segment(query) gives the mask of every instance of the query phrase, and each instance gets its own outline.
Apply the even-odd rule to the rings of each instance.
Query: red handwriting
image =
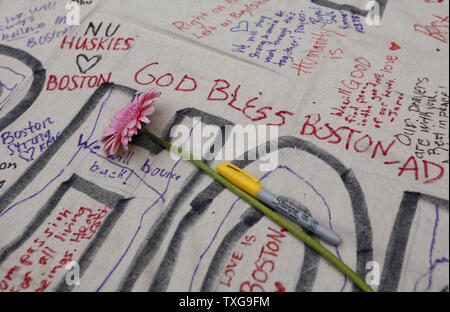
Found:
[[[58,273],[61,272],[68,263],[72,262],[77,249],[61,250],[61,243],[70,243],[71,248],[76,244],[86,242],[92,239],[97,232],[105,218],[111,210],[110,206],[94,211],[92,209],[81,207],[76,212],[66,209],[61,211],[53,218],[48,222],[46,227],[41,234],[35,237],[18,258],[17,263],[10,268],[7,273],[0,282],[0,291],[8,291],[15,292],[29,290],[37,292],[45,291],[52,283]],[[31,283],[34,279],[33,285],[38,285],[39,287],[34,289],[30,289]]]
[[[341,80],[341,82],[342,86],[348,89],[353,91],[357,90],[361,87],[362,83],[360,80],[364,78],[369,68],[371,68],[371,64],[368,60],[363,57],[359,57],[354,60],[355,64],[356,63],[353,67],[353,71],[349,74],[350,78],[350,80]]]
[[[136,39],[132,38],[107,38],[103,37],[97,38],[98,37],[91,38],[74,36],[70,37],[67,35],[64,36],[60,46],[61,49],[68,49],[88,51],[121,51],[119,50],[128,51],[132,46],[132,42]]]
[[[246,3],[244,7],[240,10],[235,12],[231,12],[229,15],[235,19],[239,19],[248,14],[251,18],[253,16],[253,12],[259,8],[260,6],[265,4],[269,2],[269,0],[256,0],[258,1],[253,1],[249,3]],[[240,0],[227,0],[225,1],[231,4],[240,2]]]
[[[314,67],[318,65],[320,60],[325,54],[331,59],[341,59],[344,52],[342,49],[329,49],[327,54],[326,49],[328,45],[329,38],[334,34],[341,37],[346,37],[346,35],[339,33],[335,31],[326,29],[327,28],[321,27],[322,30],[319,34],[315,33],[310,33],[313,38],[314,42],[313,48],[309,50],[307,55],[300,60],[298,64],[294,63],[291,67],[297,70],[297,74],[299,77],[303,73],[307,74],[311,74]]]
[[[351,97],[355,91],[359,90],[362,84],[360,79],[364,78],[367,71],[371,66],[370,62],[363,57],[359,57],[354,60],[356,64],[353,66],[353,70],[349,75],[351,79],[349,80],[341,80],[341,85],[338,91],[341,94],[343,101],[339,108],[332,107],[333,112],[330,114],[336,116],[343,117],[345,111],[348,108],[355,111],[359,110],[359,107],[355,105],[351,105],[352,103]],[[350,124],[355,121],[356,113],[350,114],[345,117],[345,120]]]
[[[186,30],[191,30],[195,27],[197,26],[201,29],[197,32],[192,32],[192,34],[195,38],[200,39],[208,36],[213,34],[213,31],[217,31],[217,26],[206,25],[203,21],[208,17],[208,13],[204,12],[201,12],[200,15],[194,17],[191,21],[187,22],[181,21],[176,21],[172,22],[172,25],[182,32]]]
[[[443,17],[433,14],[434,19],[430,25],[425,25],[415,24],[413,29],[417,32],[420,32],[428,36],[438,40],[444,43],[449,43],[449,16]]]
[[[335,127],[329,124],[330,123],[321,124],[321,118],[320,114],[306,116],[306,120],[304,123],[300,134],[304,136],[312,136],[322,141],[325,141],[330,144],[338,144],[345,143],[345,150],[352,150],[357,153],[370,153],[372,159],[378,156],[380,151],[383,156],[387,156],[392,147],[395,144],[396,140],[392,140],[389,144],[383,144],[383,142],[374,140],[369,134],[362,135],[361,131],[345,126]]]
[[[154,83],[160,87],[168,87],[173,85],[175,79],[173,74],[169,73],[162,74],[158,78],[149,72],[149,67],[159,65],[158,61],[148,64],[136,72],[134,78],[136,83],[143,85],[149,85]],[[186,74],[177,84],[174,89],[176,91],[189,92],[197,90],[197,81],[192,77]]]
[[[233,86],[225,79],[216,79],[206,98],[207,101],[216,102],[223,102],[233,109],[242,113],[242,115],[253,122],[267,120],[267,125],[272,126],[281,126],[285,124],[288,116],[292,116],[295,114],[287,110],[283,110],[275,111],[272,105],[264,105],[259,103],[263,92],[258,92],[258,95],[248,99],[242,99],[239,95],[242,85]],[[160,87],[164,88],[169,87],[176,91],[183,92],[192,92],[197,90],[198,86],[198,80],[186,73],[182,78],[175,78],[174,74],[168,73],[155,74],[150,72],[150,70],[158,70],[159,62],[152,62],[139,69],[135,74],[134,78],[136,82],[141,85],[149,85],[153,83]]]
[[[72,75],[74,76],[64,75],[59,78],[54,75],[50,75],[47,82],[46,91],[53,91],[58,90],[62,91],[66,90],[69,91],[73,91],[77,89],[90,88],[97,88],[103,83],[109,83],[112,74],[111,71],[106,79],[103,74],[91,76],[86,76]]]
[[[338,92],[341,96],[343,100],[340,106],[332,106],[330,115],[341,117],[350,125],[366,126],[370,124],[379,129],[386,122],[393,123],[397,119],[400,108],[402,107],[405,94],[394,90],[395,78],[389,79],[388,76],[393,73],[394,67],[399,58],[394,55],[386,55],[383,66],[379,71],[373,74],[373,79],[367,82],[365,82],[368,69],[372,67],[371,63],[367,59],[360,57],[355,60],[354,70],[349,75],[351,79],[342,80]]]
[[[232,281],[236,274],[236,270],[239,264],[243,261],[245,254],[236,250],[232,254],[230,259],[224,271],[220,281],[218,282],[221,284],[227,287],[231,287],[232,285]],[[241,242],[240,245],[246,247],[250,246],[256,241],[256,237],[252,235],[250,236],[246,235],[244,238]]]
[[[187,22],[183,21],[176,21],[172,22],[172,25],[182,32],[186,30],[189,30],[196,25],[203,27],[205,26],[199,21],[204,21],[208,15],[208,13],[202,11],[199,15],[195,16],[193,16],[193,19]]]
[[[280,282],[275,282],[276,291],[274,292],[285,292],[286,290],[286,289],[282,283]]]
[[[240,292],[264,292],[267,283],[268,283],[270,275],[276,268],[276,261],[278,258],[281,245],[286,237],[285,233],[286,229],[276,230],[271,227],[268,227],[269,234],[265,236],[269,239],[261,248],[257,260],[254,262],[255,268],[252,273],[251,279],[243,282],[240,287]],[[275,282],[280,284],[276,287],[279,292],[281,283],[279,282]]]
[[[220,27],[224,28],[228,28],[236,21],[240,20],[248,15],[250,17],[254,16],[254,12],[262,6],[271,0],[256,0],[248,2],[244,4],[240,3],[244,0],[225,0],[222,5],[215,6],[211,9],[202,11],[189,18],[182,20],[178,19],[172,22],[171,25],[181,32],[189,32],[197,39],[201,39],[210,36],[218,31]],[[208,20],[213,15],[217,16],[208,24]],[[210,25],[214,21],[220,20],[221,17],[223,19],[214,25]],[[226,15],[222,17],[218,15]]]
[[[398,168],[398,176],[401,177],[406,173],[410,173],[413,177],[415,181],[423,181],[424,184],[429,184],[435,182],[439,180],[444,176],[445,172],[444,167],[436,163],[429,161],[423,160],[419,163],[415,156],[411,156],[402,164]],[[402,162],[386,162],[387,165],[396,164]]]
[[[286,123],[286,119],[285,115],[291,116],[295,115],[292,112],[285,110],[269,114],[274,109],[270,106],[257,106],[256,104],[259,99],[259,96],[254,97],[246,101],[242,101],[246,104],[239,104],[237,100],[238,95],[241,85],[239,85],[229,94],[227,90],[231,87],[230,83],[223,79],[217,79],[207,98],[208,101],[220,101],[227,102],[227,105],[240,112],[247,118],[254,122],[268,118],[268,114],[278,116],[278,122],[271,122],[266,124],[270,126],[281,126]]]
[[[377,141],[368,134],[364,134],[360,131],[346,126],[335,127],[328,123],[322,124],[320,114],[306,116],[306,120],[304,123],[300,134],[304,136],[311,136],[322,141],[325,141],[330,144],[340,144],[345,143],[345,150],[351,150],[357,153],[368,153],[373,160],[378,157],[387,158],[392,148],[398,140],[394,140],[388,144],[385,144],[381,141]],[[409,177],[416,181],[420,181],[426,184],[432,183],[441,179],[445,173],[444,167],[431,161],[423,160],[419,163],[414,155],[404,161],[385,161],[384,165],[399,165],[398,170],[398,176],[401,177],[409,173]]]

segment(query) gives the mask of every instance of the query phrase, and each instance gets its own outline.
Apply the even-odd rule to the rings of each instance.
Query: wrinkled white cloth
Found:
[[[141,91],[157,86],[163,94],[147,128],[168,140],[172,129],[188,129],[189,135],[177,141],[205,152],[220,139],[208,164],[213,168],[229,159],[220,156],[220,149],[232,148],[232,137],[219,132],[228,126],[274,126],[277,132],[276,165],[269,171],[261,170],[262,159],[241,159],[233,162],[258,178],[266,189],[301,203],[316,220],[342,236],[342,244],[337,247],[322,243],[378,291],[448,291],[449,275],[448,92],[449,22],[447,1],[429,0],[362,1],[204,0],[72,1],[4,1],[0,2],[0,291],[352,291],[358,289],[330,264],[294,237],[187,162],[162,149],[143,136],[136,137],[129,151],[110,158],[104,152],[100,136],[115,113]],[[260,144],[245,143],[245,152]]]

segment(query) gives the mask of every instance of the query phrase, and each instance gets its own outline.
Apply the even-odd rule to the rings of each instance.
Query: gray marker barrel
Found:
[[[302,211],[298,208],[294,206],[291,202],[286,201],[263,188],[261,188],[256,197],[258,199],[272,208],[280,212],[292,220],[300,225],[304,228],[310,231],[315,234],[328,243],[336,246],[341,243],[341,239],[339,235],[333,231],[326,227],[320,224],[310,216]]]

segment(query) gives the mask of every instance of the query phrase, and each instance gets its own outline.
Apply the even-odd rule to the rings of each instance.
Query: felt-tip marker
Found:
[[[216,170],[230,182],[267,205],[271,208],[281,213],[290,219],[318,236],[328,243],[336,246],[341,243],[341,239],[339,235],[330,229],[320,224],[310,216],[293,205],[292,202],[283,197],[277,196],[264,188],[259,184],[259,180],[249,174],[236,166],[228,162],[226,162],[217,166]]]

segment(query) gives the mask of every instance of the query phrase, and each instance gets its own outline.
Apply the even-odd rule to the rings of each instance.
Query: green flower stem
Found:
[[[218,173],[203,162],[201,160],[195,159],[193,155],[184,151],[180,147],[175,147],[155,135],[145,128],[142,132],[161,146],[176,153],[181,156],[186,160],[190,160],[195,165],[238,196],[257,209],[273,221],[287,230],[313,249],[325,258],[352,281],[362,290],[368,292],[374,292],[374,290],[369,286],[350,268],[327,249],[295,225],[244,191],[235,186]]]

